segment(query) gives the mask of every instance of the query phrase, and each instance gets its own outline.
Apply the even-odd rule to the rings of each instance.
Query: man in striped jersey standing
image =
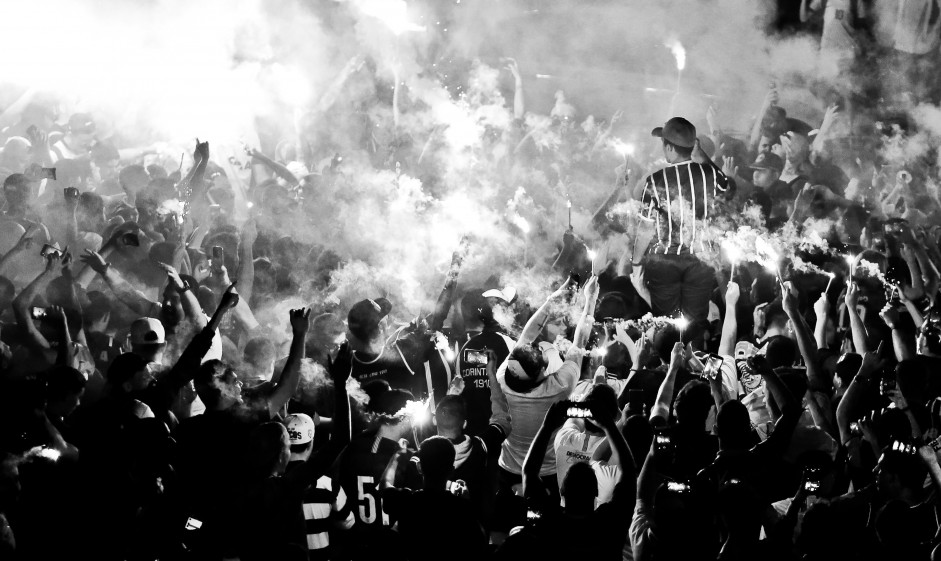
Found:
[[[644,181],[642,190],[638,189],[646,217],[655,221],[658,235],[655,243],[650,246],[643,264],[645,280],[649,288],[654,314],[676,317],[681,313],[690,321],[690,327],[684,331],[684,339],[688,341],[697,338],[706,324],[711,293],[716,284],[714,270],[699,259],[696,254],[705,249],[704,231],[715,212],[715,200],[726,195],[729,184],[728,179],[701,148],[694,126],[686,119],[675,117],[652,131],[652,135],[662,139],[663,152],[669,165],[648,175]],[[635,255],[632,262],[637,266],[641,255]]]

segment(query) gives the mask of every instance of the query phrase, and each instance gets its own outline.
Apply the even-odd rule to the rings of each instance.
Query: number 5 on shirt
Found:
[[[382,510],[381,500],[376,494],[376,485],[372,476],[357,476],[357,494],[358,512],[360,520],[367,524],[372,524],[376,522],[378,512]],[[382,524],[386,526],[390,525],[390,521],[389,517],[385,512],[381,512],[382,516]]]

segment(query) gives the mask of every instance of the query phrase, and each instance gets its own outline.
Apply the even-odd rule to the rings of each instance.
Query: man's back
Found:
[[[506,385],[505,378],[507,362],[502,365],[497,375],[507,399],[509,415],[512,420],[512,430],[503,445],[498,465],[512,473],[521,474],[523,462],[533,439],[541,426],[547,410],[554,403],[568,398],[579,376],[578,368],[575,362],[566,361],[557,372],[547,377],[537,386],[527,393],[515,392]],[[555,456],[553,447],[550,445],[545,455],[540,473],[541,476],[555,475]]]
[[[688,160],[672,164],[647,176],[641,200],[646,207],[646,217],[655,220],[658,234],[656,252],[675,254],[700,250],[702,242],[702,227],[714,210],[714,199],[728,191],[728,179],[713,166],[701,164]]]
[[[488,360],[485,350],[492,351],[495,356],[493,367],[495,369],[504,362],[509,354],[512,341],[504,335],[495,331],[484,331],[465,342],[458,357],[458,372],[466,384],[462,394],[467,406],[467,423],[466,432],[471,435],[479,435],[488,427],[491,413],[491,390],[489,376],[487,370],[490,365],[479,361]]]

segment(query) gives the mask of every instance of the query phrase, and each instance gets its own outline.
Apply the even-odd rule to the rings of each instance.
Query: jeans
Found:
[[[644,278],[651,295],[651,305],[654,315],[675,317],[681,312],[690,322],[690,326],[684,333],[683,341],[688,341],[696,337],[707,325],[710,298],[716,285],[714,270],[693,255],[688,253],[678,255],[648,254],[644,263]]]

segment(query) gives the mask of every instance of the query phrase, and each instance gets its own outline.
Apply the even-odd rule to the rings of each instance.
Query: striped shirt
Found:
[[[645,217],[655,221],[658,234],[657,246],[652,252],[664,254],[678,254],[705,250],[701,228],[708,222],[710,213],[715,213],[715,198],[721,193],[727,192],[729,187],[728,180],[717,168],[687,160],[672,164],[648,175],[645,179],[642,202],[646,207]]]
[[[334,483],[330,477],[322,476],[315,485],[308,488],[303,499],[303,512],[305,520],[307,544],[310,560],[329,560],[332,554],[329,531],[338,529],[346,530],[352,527],[354,519],[351,509],[348,507],[345,493],[338,483]]]

